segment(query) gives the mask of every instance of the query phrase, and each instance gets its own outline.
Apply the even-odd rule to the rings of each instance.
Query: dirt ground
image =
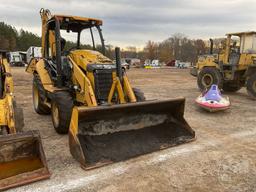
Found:
[[[82,170],[79,165],[72,157],[69,152],[67,135],[59,135],[55,132],[51,122],[51,116],[41,116],[35,113],[32,106],[32,95],[31,90],[32,76],[24,72],[24,68],[14,68],[12,70],[15,82],[15,94],[17,102],[23,107],[25,120],[25,130],[39,129],[40,131],[50,171],[52,175],[51,179],[16,188],[8,191],[25,191],[29,192],[88,191],[114,192],[125,191],[157,191],[161,192],[180,191],[191,191],[195,192],[202,191],[227,191],[231,192],[244,191],[256,191],[256,101],[251,100],[247,95],[244,88],[237,93],[229,94],[232,104],[231,109],[226,111],[212,114],[206,112],[199,108],[194,104],[194,100],[199,94],[196,84],[196,78],[190,76],[188,70],[168,69],[132,69],[128,72],[132,85],[142,89],[145,93],[147,99],[163,99],[184,96],[186,100],[185,118],[191,126],[196,132],[197,140],[193,142],[146,155],[123,162],[88,171]]]

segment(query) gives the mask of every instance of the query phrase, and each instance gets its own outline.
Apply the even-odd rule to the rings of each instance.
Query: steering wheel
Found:
[[[71,51],[77,49],[81,49],[76,47],[76,46],[74,47],[72,47],[67,50],[63,51],[62,55],[67,56]]]
[[[71,48],[67,50],[67,52],[71,52],[72,50],[79,49],[79,48],[75,46],[76,47],[71,47]]]

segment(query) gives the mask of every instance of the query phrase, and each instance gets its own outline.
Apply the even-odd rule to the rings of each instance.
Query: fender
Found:
[[[60,90],[55,87],[54,88],[54,84],[51,79],[48,72],[45,68],[45,60],[43,59],[37,60],[39,59],[33,58],[30,62],[26,69],[26,72],[33,74],[38,74],[42,83],[44,89],[49,92],[53,92],[57,90]]]

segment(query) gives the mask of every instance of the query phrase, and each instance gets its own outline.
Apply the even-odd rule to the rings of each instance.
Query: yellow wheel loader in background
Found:
[[[227,35],[225,47],[217,54],[212,54],[213,46],[213,40],[211,40],[211,49],[210,54],[206,55],[199,56],[198,61],[195,68],[191,72],[192,75],[197,76],[198,87],[202,90],[209,88],[213,84],[217,84],[222,90],[229,92],[235,92],[239,90],[244,86],[247,88],[248,95],[249,95],[256,100],[256,32],[250,31],[252,32],[229,33]]]
[[[51,15],[49,10],[41,9],[40,13],[42,21],[42,52],[43,58],[38,61],[33,59],[27,67],[26,71],[34,75],[33,86],[33,98],[35,111],[40,114],[51,114],[53,125],[56,131],[61,134],[69,133],[69,139],[70,151],[74,158],[79,161],[84,169],[88,169],[123,160],[169,147],[194,140],[195,134],[183,117],[184,112],[185,98],[172,99],[161,101],[146,101],[143,93],[139,90],[131,87],[130,83],[126,74],[120,63],[120,50],[116,47],[116,64],[104,55],[105,49],[103,37],[101,29],[102,21],[97,19],[87,18],[74,16],[56,15]],[[65,40],[62,33],[67,33],[70,38],[73,34],[77,41],[77,45],[69,50],[65,50]],[[92,50],[82,48],[91,41]],[[83,34],[89,32],[90,38],[83,39]],[[100,40],[100,46],[95,43],[96,34]]]
[[[23,113],[22,109],[18,107],[14,99],[13,94],[13,81],[11,73],[9,64],[6,58],[6,51],[0,51],[0,191],[9,188],[39,180],[47,178],[50,176],[46,163],[44,152],[42,146],[40,136],[38,131],[21,132],[24,124]]]

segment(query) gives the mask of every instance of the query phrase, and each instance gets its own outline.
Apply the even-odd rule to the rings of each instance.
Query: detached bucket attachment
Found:
[[[185,98],[179,98],[162,101],[150,101],[108,106],[90,107],[78,107],[73,110],[69,137],[70,149],[71,154],[80,162],[83,168],[88,169],[97,167],[114,162],[122,161],[133,157],[149,153],[191,141],[195,139],[195,133],[183,118],[184,112]]]
[[[46,163],[45,155],[43,150],[40,136],[38,131],[30,131],[28,132],[0,136],[0,191],[5,189],[22,185],[36,181],[44,179],[51,177]]]

